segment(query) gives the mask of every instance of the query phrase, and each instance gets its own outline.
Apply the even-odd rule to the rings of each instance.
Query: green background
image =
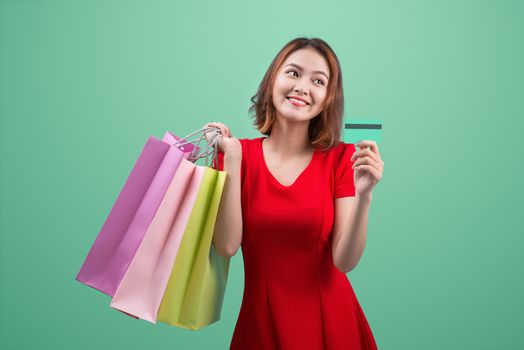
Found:
[[[149,135],[161,137],[167,129],[182,136],[213,120],[228,124],[236,137],[251,138],[262,136],[252,127],[248,112],[249,101],[274,56],[283,45],[296,36],[321,37],[336,51],[342,66],[347,116],[383,120],[380,149],[385,165],[384,176],[373,192],[366,249],[358,267],[348,274],[380,349],[524,349],[523,312],[522,170],[523,95],[523,1],[239,1],[4,1],[0,1],[1,212],[1,349],[228,349],[240,306],[244,281],[241,252],[233,257],[221,321],[196,332],[132,319],[108,307],[111,298],[79,283],[74,279]]]

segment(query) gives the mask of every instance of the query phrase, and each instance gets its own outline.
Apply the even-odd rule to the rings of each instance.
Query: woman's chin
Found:
[[[313,118],[313,116],[309,116],[304,114],[296,113],[282,113],[283,119],[290,122],[307,122]]]

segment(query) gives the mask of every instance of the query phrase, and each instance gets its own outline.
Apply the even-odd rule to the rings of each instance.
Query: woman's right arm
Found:
[[[242,225],[241,194],[240,171],[242,158],[225,153],[223,161],[223,169],[227,174],[216,221],[213,238],[213,243],[218,253],[225,257],[231,257],[235,255],[241,243],[242,237]]]
[[[239,248],[242,240],[243,225],[242,220],[241,197],[241,177],[242,147],[240,141],[232,136],[228,127],[221,123],[208,123],[204,127],[209,126],[218,127],[221,131],[221,138],[219,139],[218,148],[224,154],[223,161],[223,170],[227,173],[218,212],[213,235],[213,243],[218,254],[225,257],[231,257],[235,255]]]

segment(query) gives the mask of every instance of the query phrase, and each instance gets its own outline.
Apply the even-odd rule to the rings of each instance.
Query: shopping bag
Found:
[[[198,193],[194,207],[185,230],[165,292],[158,312],[157,319],[164,323],[194,330],[204,327],[219,320],[227,281],[230,259],[219,255],[212,244],[212,239],[218,210],[226,176],[225,172],[206,167],[200,189]]]
[[[218,133],[215,129],[207,149],[187,160],[182,160],[156,213],[124,277],[109,306],[133,317],[140,318],[155,323],[158,310],[187,224],[203,180],[206,167],[198,166],[192,163],[199,158],[206,157],[206,165],[209,153],[215,152]],[[179,146],[189,142],[185,140],[192,135],[207,129],[203,129],[186,136],[183,141],[173,144]],[[195,146],[204,138],[203,133]]]
[[[172,147],[173,140],[181,139],[170,133],[166,133],[163,140],[159,140],[153,137],[149,137],[100,232],[94,242],[76,278],[80,282],[113,296],[120,283],[148,228],[173,176],[181,161],[200,150],[188,142],[181,147]]]
[[[204,169],[184,159],[179,166],[171,182],[164,198],[120,285],[112,299],[110,306],[129,315],[155,323],[158,310],[161,301],[180,245],[181,240],[203,179]]]

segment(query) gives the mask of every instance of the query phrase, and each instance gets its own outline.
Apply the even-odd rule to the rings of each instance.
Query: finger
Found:
[[[219,132],[222,134],[224,133],[218,124],[220,123],[214,122],[208,122],[210,123],[206,123],[204,127],[207,128],[215,128],[221,131]],[[212,140],[214,135],[214,131],[210,130],[208,130],[204,132],[204,135],[207,142],[213,141]]]
[[[381,180],[381,172],[380,172],[376,169],[373,167],[369,165],[360,165],[354,170],[359,171],[361,171],[370,173],[377,182]]]
[[[224,126],[222,125],[224,124],[219,124],[219,127],[221,131],[221,135],[225,137],[228,137],[228,132],[226,127]]]
[[[228,128],[224,125],[222,124],[220,128],[221,128],[222,135],[226,137],[230,137],[230,132]]]
[[[220,135],[225,136],[226,136],[225,128],[220,124],[222,123],[217,123],[219,122],[215,123],[214,124],[213,126],[217,128],[219,131]]]
[[[352,161],[358,158],[361,158],[365,156],[376,157],[376,155],[372,152],[366,147],[367,148],[361,148],[360,150],[356,151],[352,154],[351,159]]]
[[[355,152],[352,154],[351,159],[352,162],[358,158],[362,158],[368,156],[374,160],[379,163],[382,163],[382,159],[381,161],[380,156],[374,153],[368,148],[364,148],[360,150]]]
[[[229,127],[223,123],[216,123],[220,125],[222,132],[223,130],[223,135],[227,137],[231,137],[231,133]]]
[[[213,122],[208,124],[211,124],[208,126],[216,128],[220,130],[221,135],[227,136],[226,131],[224,124],[223,124],[219,122]]]
[[[368,147],[375,153],[380,156],[380,154],[378,146],[376,142],[372,140],[363,140],[356,143],[355,146],[362,148]]]
[[[361,165],[370,165],[377,169],[381,170],[382,168],[382,164],[371,158],[372,157],[364,157],[360,158],[353,164],[352,168],[354,169],[356,166]]]
[[[218,123],[214,122],[209,122],[211,123],[206,123],[204,126],[204,128],[210,128],[208,127],[219,128],[220,130]]]

